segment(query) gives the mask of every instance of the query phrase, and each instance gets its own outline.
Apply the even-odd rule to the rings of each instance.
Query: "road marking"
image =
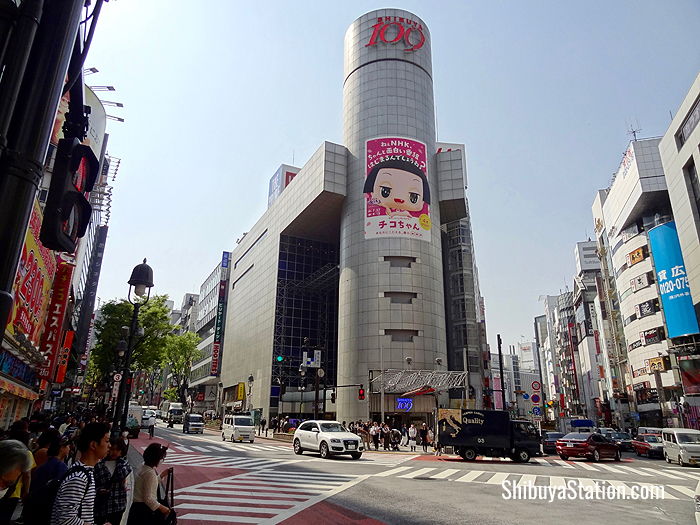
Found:
[[[492,457],[482,456],[481,455],[481,460],[484,461],[492,461],[493,459]]]
[[[688,472],[682,472],[677,470],[673,470],[674,474],[676,474],[687,477],[694,481],[696,481],[700,480],[700,475]]]
[[[648,477],[652,475],[638,469],[636,469],[632,467],[622,465],[618,465],[618,468],[623,469],[626,471],[630,471],[633,473],[644,476]]]
[[[496,485],[500,485],[507,479],[509,474],[507,473],[497,473],[494,475],[486,481],[486,484]]]
[[[406,478],[408,479],[417,477],[427,473],[433,470],[436,470],[433,468],[424,468],[420,469],[417,469],[419,470],[413,472],[398,476],[398,477],[402,478]]]
[[[210,450],[209,448],[200,446],[196,446],[192,445],[191,448],[201,452],[209,452]]]
[[[540,458],[531,458],[531,460],[539,464],[547,466],[552,466],[552,464],[548,461],[544,459]]]
[[[536,480],[536,475],[526,474],[520,478],[516,486],[533,485],[534,485]]]
[[[573,464],[582,468],[586,470],[599,472],[598,471],[598,469],[586,463],[581,461],[578,461],[573,463]]]
[[[552,487],[566,487],[566,483],[564,478],[562,477],[556,476],[552,476],[548,478],[550,478],[550,482],[549,486]]]
[[[181,519],[188,521],[200,522],[201,521],[215,521],[237,523],[246,523],[255,524],[260,523],[267,518],[257,518],[233,516],[195,513],[187,513],[189,514],[184,514],[182,518],[178,518],[178,522]]]
[[[460,471],[459,469],[447,469],[434,475],[430,476],[431,479],[444,479]]]
[[[460,482],[469,482],[474,480],[481,475],[485,473],[485,471],[475,470],[469,472],[465,475],[455,480],[455,481]]]
[[[616,473],[620,474],[624,474],[627,473],[623,471],[618,468],[603,464],[601,464],[597,467]]]
[[[186,447],[179,445],[178,446],[178,450],[183,452],[187,452],[191,453],[194,452],[194,451]]]
[[[410,468],[412,467],[397,467],[381,473],[375,474],[373,475],[379,477],[384,477],[391,476],[397,473],[412,469]]]
[[[588,478],[575,478],[579,485],[585,487],[595,487],[599,484],[596,481]]]
[[[228,452],[231,450],[220,446],[209,445],[209,449],[212,449],[216,451],[221,451]]]
[[[666,472],[662,470],[653,469],[649,468],[639,467],[640,470],[643,470],[649,472],[653,475],[658,475],[674,479],[684,479],[680,477]]]
[[[684,486],[676,485],[667,485],[670,487],[679,492],[692,498],[695,498],[695,490]],[[665,496],[667,495],[666,493]]]
[[[552,462],[557,464],[560,465],[565,468],[569,468],[574,469],[575,467],[565,461],[561,460],[553,460]]]

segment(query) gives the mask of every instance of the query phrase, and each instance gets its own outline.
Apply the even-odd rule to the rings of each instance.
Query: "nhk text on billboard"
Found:
[[[675,222],[671,221],[648,230],[648,235],[656,273],[657,281],[667,327],[667,336],[671,338],[700,333],[694,308],[683,258],[677,233]]]
[[[392,237],[430,241],[432,225],[430,215],[431,194],[427,176],[427,160],[426,145],[416,140],[397,137],[380,137],[366,141],[366,177],[363,191],[365,195],[365,239]]]
[[[39,348],[48,304],[56,270],[56,257],[54,253],[43,246],[39,240],[41,225],[43,216],[38,201],[35,200],[30,219],[13,288],[14,298],[14,305],[6,331],[11,338],[15,339],[19,334],[23,334],[34,347]]]

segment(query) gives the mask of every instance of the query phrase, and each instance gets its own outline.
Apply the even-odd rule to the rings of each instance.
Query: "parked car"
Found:
[[[640,427],[636,430],[638,435],[643,434],[653,434],[658,435],[660,436],[662,432],[662,428],[656,427]]]
[[[638,456],[647,455],[647,457],[663,457],[663,443],[660,435],[652,434],[639,434],[632,442],[632,446]]]
[[[632,442],[632,438],[630,434],[625,432],[613,432],[605,435],[606,438],[612,441],[619,446],[622,451],[633,451]]]
[[[692,429],[680,428],[664,428],[662,431],[662,439],[664,450],[664,457],[668,463],[676,462],[681,466],[695,465],[700,464],[700,431]]]
[[[604,458],[611,458],[617,461],[621,461],[621,456],[620,447],[600,434],[596,433],[569,433],[556,442],[556,450],[562,460],[566,460],[572,457],[583,457],[589,460],[596,462]]]
[[[222,424],[222,438],[224,441],[229,440],[233,442],[236,441],[247,441],[254,443],[255,431],[254,423],[251,415],[226,414]]]
[[[299,455],[306,451],[320,452],[321,457],[325,459],[333,455],[349,454],[354,459],[360,459],[364,450],[364,445],[361,439],[355,434],[350,432],[337,421],[318,421],[313,420],[302,423],[296,430],[293,438],[294,452]]]
[[[189,413],[185,414],[183,424],[183,433],[191,433],[191,432],[203,434],[204,430],[204,420],[202,414]]]
[[[556,441],[561,438],[565,436],[565,434],[560,432],[545,432],[543,436],[542,445],[543,452],[546,453],[556,454]]]
[[[614,428],[606,427],[597,427],[593,429],[593,433],[598,433],[604,436],[611,433],[617,432]]]

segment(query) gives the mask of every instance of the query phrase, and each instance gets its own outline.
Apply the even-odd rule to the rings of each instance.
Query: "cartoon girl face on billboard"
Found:
[[[394,217],[414,217],[422,211],[425,204],[430,204],[430,191],[426,175],[419,167],[410,162],[398,160],[382,161],[373,167],[366,179],[363,192],[370,193],[374,204],[384,207],[386,216]]]

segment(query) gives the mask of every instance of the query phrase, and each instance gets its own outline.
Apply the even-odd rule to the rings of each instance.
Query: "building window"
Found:
[[[390,303],[405,304],[411,304],[413,299],[417,298],[417,293],[409,292],[395,292],[384,292],[384,297],[388,297],[391,299]]]
[[[691,199],[695,208],[696,217],[700,217],[700,180],[699,180],[694,160],[691,158],[684,170],[684,172],[690,192]]]
[[[700,121],[700,97],[693,106],[677,134],[676,133],[677,144],[679,149],[683,146]]]
[[[384,256],[382,260],[390,262],[390,267],[401,267],[410,268],[412,263],[414,263],[417,261],[416,257],[404,256]]]
[[[413,342],[413,338],[418,336],[419,334],[418,330],[395,329],[385,329],[385,335],[391,336],[391,342]]]

